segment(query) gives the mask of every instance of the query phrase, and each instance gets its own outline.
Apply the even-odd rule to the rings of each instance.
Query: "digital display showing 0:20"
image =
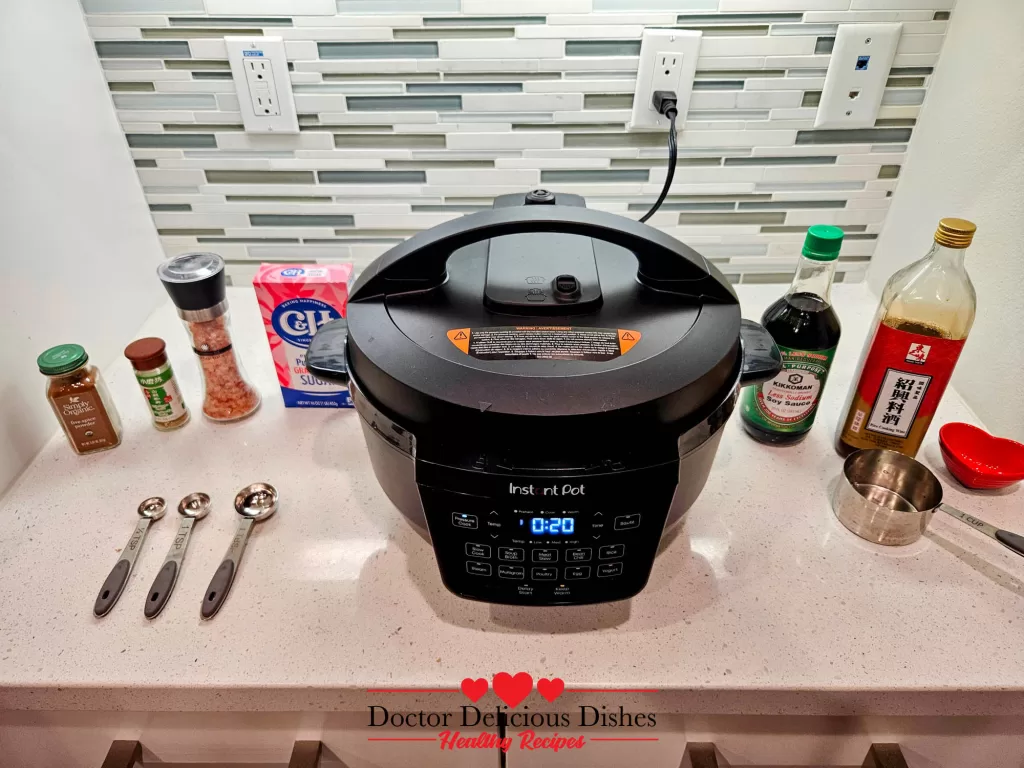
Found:
[[[568,517],[533,517],[528,519],[531,533],[535,535],[570,535],[574,533],[575,527],[575,523],[574,518]],[[524,521],[521,517],[519,525],[525,525]]]

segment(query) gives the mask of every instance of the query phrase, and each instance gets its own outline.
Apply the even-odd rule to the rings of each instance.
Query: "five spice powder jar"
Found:
[[[88,364],[88,353],[78,344],[63,344],[48,349],[37,357],[38,369],[48,378],[46,396],[73,450],[81,455],[109,449],[120,445],[122,433],[121,423],[102,376],[96,367]]]

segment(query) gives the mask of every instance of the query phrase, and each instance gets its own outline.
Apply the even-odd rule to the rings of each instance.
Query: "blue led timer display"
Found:
[[[528,519],[531,533],[535,535],[570,535],[574,533],[575,527],[575,522],[574,518],[568,517],[563,518],[555,517],[533,517]],[[520,526],[526,525],[526,520],[520,518]]]

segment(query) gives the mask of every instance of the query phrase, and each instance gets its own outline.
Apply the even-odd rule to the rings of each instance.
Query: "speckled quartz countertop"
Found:
[[[236,346],[265,399],[259,413],[244,423],[216,426],[195,415],[200,403],[198,374],[182,328],[169,304],[158,309],[138,334],[164,337],[194,418],[187,428],[167,435],[154,431],[125,359],[104,370],[126,425],[123,446],[91,457],[76,457],[57,434],[0,502],[0,709],[265,710],[355,710],[382,698],[367,688],[456,689],[463,678],[519,671],[564,678],[568,689],[655,689],[651,692],[605,694],[610,703],[641,703],[655,711],[705,713],[1024,714],[1024,561],[940,514],[923,540],[896,551],[859,541],[832,517],[827,489],[842,465],[829,442],[876,301],[863,286],[837,286],[833,297],[845,331],[817,424],[804,444],[772,449],[746,438],[735,415],[726,430],[710,479],[683,526],[657,559],[648,588],[631,601],[578,608],[518,608],[461,601],[442,587],[430,546],[395,510],[375,483],[354,411],[285,410],[252,290],[230,289]],[[139,500],[161,494],[172,506],[189,491],[209,492],[215,510],[197,526],[177,589],[162,615],[152,622],[143,618],[143,599],[177,529],[173,510],[151,530],[127,589],[110,616],[93,618],[94,596],[132,530]],[[230,503],[237,489],[258,479],[273,482],[281,492],[281,512],[255,529],[231,597],[211,623],[199,620],[200,597],[227,546],[236,522]],[[933,430],[921,455],[943,480],[949,502],[1006,528],[1024,529],[1024,492],[978,495],[958,487],[942,464]],[[458,693],[390,694],[392,706],[442,708],[466,703]],[[783,290],[779,285],[740,288],[745,314],[754,318]],[[949,392],[936,421],[975,420],[958,396]],[[572,708],[585,694],[566,693],[557,703]]]

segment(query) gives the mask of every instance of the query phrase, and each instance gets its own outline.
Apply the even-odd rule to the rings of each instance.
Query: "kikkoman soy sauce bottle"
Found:
[[[814,225],[808,230],[797,269],[788,292],[765,311],[760,322],[772,336],[782,355],[783,369],[773,380],[743,389],[740,411],[743,427],[750,436],[762,442],[779,445],[794,444],[804,439],[812,426],[840,335],[840,323],[831,305],[831,288],[844,231],[834,226]]]
[[[914,457],[918,452],[973,323],[976,309],[976,293],[964,266],[964,255],[974,236],[976,225],[961,218],[941,219],[929,254],[894,274],[884,288],[879,309],[837,431],[836,450],[844,456],[862,448],[886,448]]]

